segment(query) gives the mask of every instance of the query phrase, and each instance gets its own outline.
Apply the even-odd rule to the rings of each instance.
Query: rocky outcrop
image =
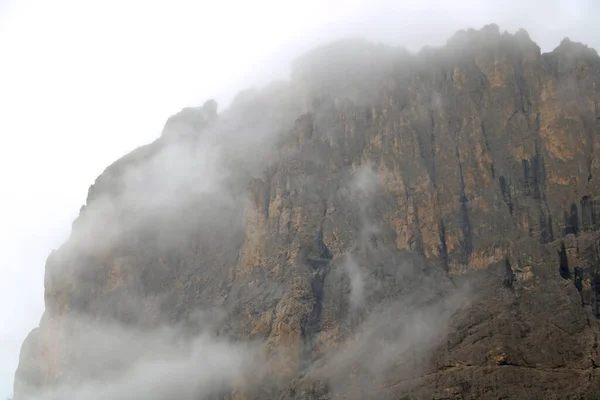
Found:
[[[236,343],[259,343],[260,362],[219,386],[168,395],[180,398],[310,399],[349,398],[403,399],[592,398],[600,394],[598,347],[600,296],[598,216],[600,212],[600,59],[594,50],[566,39],[552,52],[543,54],[523,30],[511,36],[492,25],[455,34],[443,48],[425,49],[417,54],[359,41],[344,41],[315,50],[296,61],[291,81],[243,93],[219,116],[213,101],[170,118],[160,139],[127,155],[107,169],[93,185],[68,242],[49,257],[46,269],[46,311],[39,326],[25,341],[15,381],[16,399],[113,380],[105,371],[128,371],[147,357],[142,349],[127,357],[107,356],[128,341],[119,340],[101,356],[89,352],[99,339],[83,327],[117,323],[120,329],[153,332],[165,326],[180,326],[185,338],[209,325],[212,335]],[[194,316],[198,310],[206,311],[200,326]],[[184,386],[201,378],[186,375]]]

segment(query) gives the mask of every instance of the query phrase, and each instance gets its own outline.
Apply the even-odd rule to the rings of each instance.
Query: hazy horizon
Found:
[[[0,396],[10,396],[20,346],[27,333],[38,324],[43,308],[43,278],[46,256],[66,239],[90,186],[106,166],[137,147],[156,139],[168,117],[184,107],[199,105],[214,97],[222,110],[241,89],[287,77],[292,59],[317,45],[347,37],[360,37],[416,51],[425,45],[441,46],[455,31],[495,23],[511,33],[523,27],[544,51],[551,51],[565,37],[600,49],[600,32],[592,18],[600,12],[600,5],[588,0],[539,2],[511,1],[500,6],[488,1],[456,1],[452,5],[439,1],[333,1],[323,4],[318,1],[296,3],[267,1],[247,3],[233,1],[200,5],[192,1],[176,1],[147,4],[141,1],[121,2],[6,0],[0,2],[0,50],[5,61],[0,65],[0,130],[5,141],[0,170],[3,203],[0,233],[4,277],[0,289],[1,352],[0,357]]]

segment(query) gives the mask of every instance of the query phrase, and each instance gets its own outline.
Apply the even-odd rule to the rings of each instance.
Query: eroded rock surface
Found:
[[[414,53],[358,41],[345,41],[315,50],[297,61],[291,81],[241,93],[229,109],[219,114],[213,101],[170,118],[160,139],[127,155],[108,168],[93,185],[68,242],[48,257],[45,288],[46,310],[39,327],[26,338],[15,382],[15,399],[42,396],[50,390],[113,380],[105,371],[127,371],[147,354],[140,349],[125,357],[109,356],[128,341],[118,340],[100,355],[89,351],[92,334],[80,327],[118,324],[119,328],[151,332],[165,326],[181,326],[180,336],[192,336],[210,326],[211,335],[237,343],[259,343],[254,364],[229,380],[170,394],[173,398],[296,399],[497,399],[504,398],[575,399],[600,397],[598,340],[600,309],[600,107],[600,59],[594,50],[565,39],[554,51],[544,54],[523,30],[511,36],[494,25],[457,33],[445,47]],[[119,391],[112,398],[138,398],[135,393]],[[191,373],[176,388],[201,378]],[[145,398],[172,398],[155,391]],[[194,316],[202,310],[201,324]]]

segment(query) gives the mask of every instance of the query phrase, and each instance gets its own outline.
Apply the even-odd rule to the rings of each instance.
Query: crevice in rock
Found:
[[[472,231],[468,207],[468,200],[465,189],[463,170],[458,149],[456,149],[456,156],[459,164],[460,184],[460,224],[462,233],[461,246],[463,253],[465,264],[469,262],[473,249],[473,244]]]
[[[448,252],[447,246],[446,235],[445,225],[442,219],[439,222],[439,228],[440,244],[438,249],[443,266],[446,272],[449,271]]]
[[[532,178],[531,186],[533,186],[533,195],[535,199],[540,200],[545,197],[544,192],[542,185],[544,184],[543,171],[543,163],[540,156],[537,153],[533,158],[531,162],[531,180]]]
[[[436,181],[435,154],[435,120],[433,110],[430,106],[428,117],[424,119],[423,124],[418,125],[422,127],[415,133],[420,150],[420,155],[425,165],[430,179],[434,188],[437,188]]]
[[[596,231],[597,227],[597,211],[600,207],[600,202],[597,200],[592,200],[591,215],[591,229]]]
[[[508,185],[504,176],[500,176],[499,179],[499,184],[504,203],[508,206],[510,215],[513,216],[514,214],[514,205],[512,201],[512,198],[510,190],[510,186]]]
[[[419,255],[424,256],[425,252],[424,251],[424,244],[422,232],[420,225],[419,215],[418,210],[418,206],[416,201],[413,201],[413,210],[415,217],[415,221],[414,225],[416,240],[416,246],[415,250]]]
[[[519,110],[515,110],[508,118],[506,121],[506,125],[509,125],[513,119],[519,112]]]
[[[488,136],[486,127],[484,122],[482,122],[480,127],[481,131],[484,141],[484,148],[486,153],[491,155],[492,154],[490,149]],[[492,160],[490,168],[491,168],[492,178],[495,178],[495,169],[493,160]]]
[[[581,225],[582,231],[587,231],[591,229],[593,225],[592,221],[592,217],[593,209],[591,200],[590,196],[586,195],[581,198],[580,204],[581,210]]]
[[[543,210],[540,214],[540,242],[543,244],[550,243],[554,241],[554,237],[552,225],[552,219],[551,215],[546,216]]]
[[[546,189],[545,185],[546,179],[546,174],[544,162],[541,150],[541,145],[539,137],[539,130],[538,132],[538,139],[535,144],[535,153],[533,157],[530,161],[530,176],[531,180],[529,184],[530,188],[533,188],[533,199],[540,200],[546,201]],[[536,122],[536,129],[539,129],[539,113]]]
[[[592,179],[592,168],[594,156],[593,154],[595,145],[596,137],[600,132],[598,132],[597,125],[595,118],[591,117],[586,113],[582,113],[580,117],[582,122],[585,133],[585,142],[583,148],[586,161],[587,170],[588,174],[587,181],[589,185]]]
[[[540,130],[540,113],[537,111],[536,116],[535,127],[536,131],[535,154],[529,164],[530,180],[529,184],[530,190],[533,189],[533,198],[539,201],[540,219],[540,239],[541,243],[549,243],[555,240],[553,221],[547,202],[546,193],[546,174],[543,156],[542,155],[539,130]]]
[[[522,167],[523,171],[524,183],[525,195],[530,195],[530,165],[529,160],[525,159],[522,159]]]
[[[581,292],[583,288],[583,268],[579,267],[574,267],[574,285],[578,291],[579,292]]]
[[[319,332],[321,325],[321,319],[323,304],[324,286],[324,282],[328,272],[328,265],[314,273],[311,280],[310,287],[314,302],[313,308],[308,315],[305,322],[302,327],[302,334],[305,340],[305,343],[310,347],[314,335]]]
[[[323,306],[324,288],[324,283],[329,271],[329,265],[333,257],[331,251],[325,244],[323,240],[323,224],[327,211],[327,205],[324,201],[319,230],[315,239],[315,249],[318,255],[307,259],[308,264],[312,267],[312,275],[310,283],[310,290],[314,304],[310,312],[301,325],[301,334],[304,340],[305,350],[310,350],[314,336],[321,330],[321,319]]]
[[[578,209],[576,204],[572,203],[569,213],[565,212],[565,222],[564,235],[572,234],[577,235],[579,232],[579,226]]]
[[[516,279],[516,277],[513,270],[508,256],[505,256],[505,271],[503,281],[503,286],[504,286],[508,288],[512,288],[514,283]]]
[[[593,314],[598,318],[600,317],[600,274],[597,273],[592,276],[591,285],[592,292],[591,295],[591,306]]]
[[[313,256],[307,256],[307,263],[314,269],[312,270],[317,270],[321,267],[328,264],[334,256],[324,242],[323,224],[327,211],[327,204],[323,203],[323,212],[321,216],[321,220],[319,230],[315,239],[314,247]]]
[[[511,59],[512,69],[514,73],[513,78],[519,92],[519,96],[517,99],[517,108],[525,114],[527,114],[531,106],[531,103],[527,91],[528,87],[523,66],[522,52],[511,52]]]
[[[560,276],[564,279],[570,279],[571,277],[571,271],[570,273],[568,258],[564,242],[563,243],[562,241],[560,250],[558,251],[559,259],[559,268]]]
[[[431,131],[430,141],[432,150],[431,159],[432,177],[431,177],[434,188],[437,188],[436,176],[435,153],[436,146],[435,125],[435,118],[432,110],[430,111]]]

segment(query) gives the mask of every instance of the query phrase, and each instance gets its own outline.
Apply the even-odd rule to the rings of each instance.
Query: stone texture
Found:
[[[67,316],[80,314],[145,327],[186,322],[195,309],[221,309],[226,313],[216,329],[219,334],[239,340],[264,340],[272,367],[266,377],[256,378],[262,388],[240,387],[233,398],[327,399],[332,398],[414,399],[589,398],[600,395],[598,336],[600,309],[599,246],[600,59],[594,50],[566,39],[552,52],[543,54],[524,30],[510,36],[493,25],[458,33],[444,47],[415,54],[359,41],[345,41],[315,50],[296,61],[291,81],[243,93],[219,116],[213,101],[171,117],[160,140],[134,151],[108,168],[92,187],[69,241],[49,257],[46,270],[46,311],[40,325],[25,340],[15,382],[15,399],[61,382],[85,378],[70,346]],[[161,170],[163,155],[186,162]],[[202,153],[207,146],[218,151]]]

